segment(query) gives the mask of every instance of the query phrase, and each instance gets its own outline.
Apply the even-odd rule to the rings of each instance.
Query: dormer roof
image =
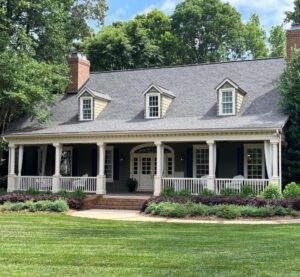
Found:
[[[222,88],[225,84],[229,84],[232,87],[236,89],[244,95],[246,95],[247,94],[245,90],[242,89],[239,85],[229,78],[225,78],[222,82],[215,87],[216,92],[217,91]]]
[[[175,96],[174,92],[171,91],[163,87],[153,83],[151,83],[147,88],[147,89],[143,91],[143,95],[144,95],[150,91],[150,90],[154,88],[155,89],[160,93],[163,95],[173,98],[175,98]]]
[[[82,88],[79,92],[77,96],[77,98],[79,98],[85,93],[89,93],[92,97],[100,99],[106,101],[110,101],[112,100],[110,96],[106,94],[92,89],[86,86]]]

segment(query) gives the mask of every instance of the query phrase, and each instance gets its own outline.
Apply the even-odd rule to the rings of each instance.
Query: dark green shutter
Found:
[[[38,148],[35,148],[33,152],[33,170],[32,174],[33,176],[37,176],[38,174]]]
[[[78,176],[78,150],[77,148],[73,148],[72,155],[72,175],[74,176]]]
[[[91,155],[92,171],[92,176],[97,176],[97,149],[92,149]]]
[[[239,147],[237,150],[237,175],[241,175],[244,176],[244,151],[243,147]]]
[[[119,179],[119,175],[120,159],[120,155],[119,151],[120,152],[118,148],[114,148],[114,156],[113,160],[114,158],[113,165],[113,179],[116,181],[120,180]]]
[[[190,147],[188,149],[187,147],[186,163],[186,172],[187,176],[185,177],[189,177],[192,178],[193,176],[193,149],[194,148]]]

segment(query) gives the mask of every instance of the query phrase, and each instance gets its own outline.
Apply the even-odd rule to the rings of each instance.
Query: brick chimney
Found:
[[[292,56],[295,48],[300,48],[300,24],[298,23],[293,23],[290,29],[286,31],[286,46],[287,56],[290,57]]]
[[[68,60],[69,70],[69,74],[70,82],[67,88],[67,93],[77,93],[86,82],[89,78],[90,74],[90,63],[85,56],[78,52],[74,52],[69,55],[67,62]]]

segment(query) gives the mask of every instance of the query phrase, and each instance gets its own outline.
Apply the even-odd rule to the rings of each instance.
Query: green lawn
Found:
[[[223,225],[181,224],[103,221],[75,218],[64,215],[19,214],[1,214],[0,219],[0,276],[7,276],[107,276],[210,276],[300,276],[300,225]]]

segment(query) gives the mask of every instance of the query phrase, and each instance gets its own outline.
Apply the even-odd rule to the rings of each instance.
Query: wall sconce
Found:
[[[182,163],[185,159],[185,158],[184,154],[181,154],[180,156],[180,160]]]
[[[120,162],[124,162],[125,160],[125,159],[124,155],[121,155],[120,158]]]

